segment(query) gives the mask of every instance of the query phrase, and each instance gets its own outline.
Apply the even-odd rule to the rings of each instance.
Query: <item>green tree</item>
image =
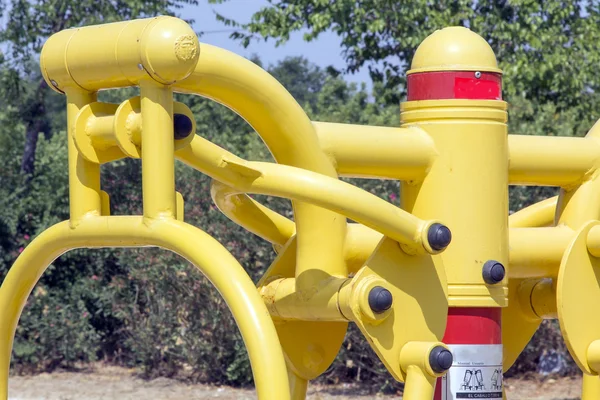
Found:
[[[52,34],[67,28],[174,13],[185,4],[197,4],[197,0],[128,0],[122,1],[68,0],[7,0],[0,4],[2,15],[6,21],[0,29],[0,44],[6,49],[1,60],[3,68],[0,90],[3,94],[15,107],[14,111],[26,127],[26,140],[22,156],[21,167],[22,172],[31,175],[34,169],[35,157],[39,133],[42,132],[49,136],[52,132],[51,112],[46,112],[47,100],[51,92],[42,78],[35,61],[46,39]],[[56,96],[52,104],[61,103]]]
[[[511,1],[503,0],[414,0],[410,1],[390,0],[269,0],[270,6],[266,6],[251,17],[250,21],[235,21],[219,16],[223,22],[241,28],[232,35],[247,44],[256,38],[273,39],[282,44],[295,32],[304,32],[304,39],[311,42],[324,32],[334,32],[340,39],[346,64],[345,72],[353,73],[364,67],[368,68],[374,80],[385,82],[397,95],[390,100],[396,102],[404,93],[404,77],[416,49],[423,39],[435,30],[448,26],[459,25],[468,27],[487,39],[495,52],[505,75],[504,90],[508,100],[518,96],[543,104],[551,101],[562,110],[575,107],[586,113],[597,109],[600,80],[596,72],[596,66],[600,60],[600,3],[596,1],[572,0],[568,1],[556,0]],[[222,3],[230,0],[209,0],[214,3]]]

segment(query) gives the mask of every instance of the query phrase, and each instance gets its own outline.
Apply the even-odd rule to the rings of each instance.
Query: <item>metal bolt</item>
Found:
[[[54,80],[49,81],[51,82],[52,86],[55,86],[53,87],[58,88],[58,83]]]
[[[451,352],[445,348],[441,346],[435,346],[431,351],[429,357],[429,362],[430,366],[434,372],[438,373],[442,373],[448,370],[452,366],[453,362],[453,356]]]
[[[475,76],[477,79],[481,78],[481,72],[477,71],[476,73],[475,71]]]
[[[138,69],[143,71],[144,69],[143,65],[140,63],[137,65]]]
[[[505,277],[506,272],[505,268],[502,263],[494,260],[489,260],[484,264],[482,272],[483,278],[486,283],[491,285],[496,284],[502,281]]]
[[[430,226],[427,235],[427,239],[431,248],[436,251],[440,251],[446,248],[450,244],[452,237],[450,229],[444,225],[439,223],[435,223]]]
[[[390,291],[380,286],[376,286],[371,289],[368,296],[368,302],[371,309],[375,314],[380,314],[384,312],[389,309],[392,305],[393,301],[393,297]]]

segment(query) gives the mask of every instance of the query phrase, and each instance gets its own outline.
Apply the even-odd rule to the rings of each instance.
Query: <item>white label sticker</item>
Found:
[[[454,360],[452,366],[448,372],[442,379],[442,400],[471,399],[502,399],[502,345],[447,345],[453,354]]]

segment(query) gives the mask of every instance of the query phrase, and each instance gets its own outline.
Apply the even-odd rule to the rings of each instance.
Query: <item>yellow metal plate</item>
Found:
[[[587,247],[587,236],[592,227],[600,225],[599,221],[590,221],[576,234],[575,238],[568,247],[561,262],[557,282],[557,308],[560,327],[566,344],[574,360],[582,371],[586,373],[596,375],[590,368],[587,361],[587,353],[589,345],[594,341],[600,339],[600,312],[596,309],[600,303],[600,258],[596,258],[589,254]]]
[[[524,283],[527,279],[510,279],[508,287],[509,295],[508,306],[502,309],[502,332],[503,354],[503,369],[505,373],[514,363],[520,354],[527,345],[537,330],[543,319],[531,314],[527,314],[521,307],[519,300],[518,291],[519,286]]]
[[[334,361],[344,340],[348,326],[348,322],[298,321],[280,321],[275,321],[275,325],[289,368],[298,376],[307,380],[312,380],[325,372]],[[259,288],[273,279],[294,277],[296,261],[296,237],[294,236],[284,248],[258,284]]]
[[[416,341],[426,341],[437,342],[442,340],[445,331],[448,311],[448,296],[445,270],[440,256],[427,254],[411,256],[402,251],[398,243],[390,238],[384,237],[377,249],[352,281],[352,290],[351,309],[354,320],[392,376],[399,381],[404,381],[406,377],[400,366],[400,351],[407,342]],[[394,298],[391,309],[382,314],[384,318],[367,315],[364,303],[368,295],[368,290],[375,282],[389,290]]]

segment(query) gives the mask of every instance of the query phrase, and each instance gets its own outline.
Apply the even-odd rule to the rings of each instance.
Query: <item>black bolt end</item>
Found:
[[[452,235],[450,229],[444,225],[439,223],[435,223],[430,226],[428,231],[427,236],[428,241],[431,248],[436,251],[440,251],[446,248],[450,243],[452,239]]]
[[[453,356],[451,352],[445,348],[441,346],[435,346],[430,353],[429,358],[429,362],[431,367],[434,372],[438,373],[442,373],[448,370],[452,366],[453,362]]]
[[[368,297],[368,302],[371,309],[374,313],[379,314],[384,312],[389,309],[392,305],[393,301],[393,297],[390,291],[380,286],[376,286],[370,290]]]
[[[493,260],[489,260],[484,264],[482,272],[483,277],[484,281],[488,284],[496,284],[502,281],[505,277],[506,271],[504,266],[500,262]]]
[[[191,134],[193,130],[193,125],[191,119],[187,115],[181,114],[174,114],[173,118],[174,132],[174,139],[179,140],[187,138]]]

